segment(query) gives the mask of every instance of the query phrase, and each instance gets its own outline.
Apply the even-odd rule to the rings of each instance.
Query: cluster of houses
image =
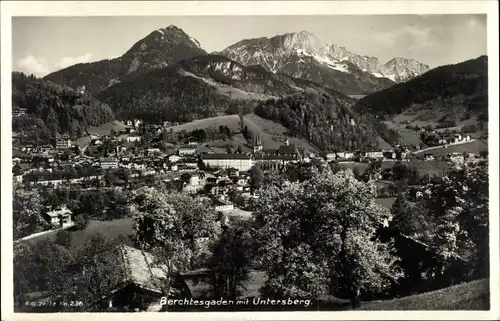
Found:
[[[338,151],[327,153],[325,158],[305,153],[287,140],[280,146],[274,149],[264,148],[260,134],[256,134],[253,144],[253,150],[247,153],[218,153],[203,146],[193,137],[185,138],[181,144],[169,152],[165,152],[159,148],[148,144],[127,152],[126,144],[119,143],[115,151],[108,152],[105,157],[96,156],[92,157],[77,152],[71,153],[64,153],[69,149],[73,148],[75,143],[66,135],[59,135],[52,146],[24,146],[20,149],[29,157],[36,155],[45,159],[45,165],[33,166],[29,159],[13,158],[13,166],[21,168],[13,178],[19,182],[24,182],[23,178],[26,174],[38,172],[55,172],[71,168],[91,167],[97,170],[95,174],[83,177],[73,177],[69,179],[54,179],[40,180],[29,183],[44,185],[79,184],[87,180],[101,180],[105,171],[123,168],[130,170],[130,177],[154,176],[164,181],[172,181],[179,185],[181,190],[190,193],[200,193],[202,190],[222,204],[215,205],[220,210],[232,210],[229,200],[235,193],[246,199],[253,197],[251,193],[249,171],[257,163],[263,170],[272,169],[282,169],[289,165],[300,166],[315,163],[323,165],[331,161],[341,162],[366,161],[372,159],[407,160],[412,151],[407,146],[398,146],[393,150],[371,151],[366,152]],[[133,143],[142,141],[143,137],[140,133],[142,120],[131,120],[127,122],[128,128],[118,135],[104,136],[92,135],[89,146],[102,144],[108,139],[115,141]],[[457,161],[465,155],[449,155],[448,160]],[[435,157],[430,154],[421,154],[422,159],[431,160]],[[458,135],[457,139],[471,139]],[[162,126],[158,126],[157,132],[161,133]]]
[[[407,147],[403,146],[398,146],[393,150],[369,151],[359,151],[355,152],[349,151],[343,151],[339,152],[327,153],[326,158],[327,161],[335,161],[339,162],[348,161],[361,161],[373,159],[403,160],[407,159],[407,157],[411,154],[411,150]]]
[[[54,150],[54,149],[58,150],[62,150],[74,147],[75,145],[75,141],[71,139],[68,135],[58,135],[53,141],[51,145],[39,145],[37,146],[29,144],[21,146],[20,150],[26,153],[46,153]],[[22,137],[20,133],[14,132],[12,134],[12,140],[14,146],[22,141]]]
[[[470,135],[458,133],[456,132],[432,130],[422,128],[419,130],[421,138],[425,141],[427,145],[434,146],[438,146],[460,144],[470,142],[474,140]]]
[[[19,117],[23,116],[27,114],[27,109],[25,108],[16,107],[12,109],[12,117]]]

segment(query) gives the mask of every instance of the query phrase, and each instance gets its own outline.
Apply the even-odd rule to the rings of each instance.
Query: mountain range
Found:
[[[414,115],[415,119],[422,118],[426,113],[426,118],[443,123],[448,123],[452,118],[456,124],[461,120],[476,118],[480,121],[488,121],[488,56],[481,56],[475,59],[468,60],[457,64],[441,66],[431,70],[424,74],[403,83],[397,84],[387,89],[374,93],[359,100],[354,107],[358,112],[373,115],[390,117],[403,113]]]
[[[243,40],[221,51],[213,54],[225,56],[246,66],[261,65],[265,70],[275,73],[282,73],[293,77],[313,81],[342,92],[348,95],[365,95],[391,86],[395,83],[407,80],[428,70],[428,66],[410,59],[395,58],[383,65],[379,65],[379,60],[375,57],[362,56],[348,51],[343,47],[331,44],[322,44],[311,32],[304,31],[297,33],[290,33],[274,37]],[[187,34],[181,29],[173,26],[156,30],[137,42],[122,56],[114,59],[74,65],[47,75],[45,79],[70,86],[74,88],[85,86],[90,93],[95,95],[130,75],[172,65],[183,60],[208,54],[200,45],[198,41]]]
[[[369,93],[388,87],[396,82],[404,82],[429,70],[429,66],[412,59],[394,58],[382,65],[377,57],[364,56],[350,52],[344,47],[333,44],[324,44],[313,34],[307,31],[302,31],[297,33],[289,33],[268,38],[245,39],[223,50],[221,53],[245,65],[260,64],[269,71],[286,73],[295,77],[311,80],[336,88],[348,94]]]
[[[31,106],[40,98],[32,93],[43,89],[43,103],[52,106],[46,110],[29,106],[28,113],[45,123],[47,137],[57,132],[80,136],[88,125],[104,123],[113,119],[129,119],[137,117],[157,122],[161,120],[184,123],[203,118],[252,113],[286,127],[291,135],[306,139],[322,150],[347,149],[375,149],[385,135],[376,117],[382,114],[391,116],[412,109],[440,108],[443,112],[440,117],[459,112],[462,118],[469,116],[468,110],[484,118],[487,101],[487,61],[484,57],[454,65],[441,67],[428,71],[429,67],[411,59],[395,58],[382,65],[376,57],[362,56],[349,52],[345,48],[330,44],[324,45],[310,32],[291,33],[275,37],[244,40],[227,48],[219,53],[207,53],[196,40],[174,25],[152,32],[136,43],[119,58],[75,65],[47,75],[44,79],[20,78],[14,101],[21,107],[28,99]],[[71,90],[54,88],[54,83],[75,88],[85,86],[84,96],[78,96]],[[349,95],[368,95],[358,102]],[[24,123],[23,119],[18,128],[28,128],[33,121]],[[47,100],[51,95],[61,96],[61,99]],[[50,125],[58,118],[58,128]]]

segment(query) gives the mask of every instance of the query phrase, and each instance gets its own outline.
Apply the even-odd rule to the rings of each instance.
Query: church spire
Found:
[[[254,152],[261,151],[262,149],[262,142],[260,133],[257,133],[255,138],[254,141]]]

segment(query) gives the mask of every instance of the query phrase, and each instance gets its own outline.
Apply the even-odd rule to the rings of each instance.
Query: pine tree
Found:
[[[399,193],[391,209],[392,218],[391,227],[406,235],[410,235],[415,232],[411,225],[411,213],[409,204],[406,198],[404,193]]]

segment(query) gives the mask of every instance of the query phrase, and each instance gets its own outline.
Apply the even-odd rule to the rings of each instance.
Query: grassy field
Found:
[[[450,310],[489,310],[489,298],[490,294],[489,287],[489,279],[483,279],[458,285],[435,291],[392,300],[368,303],[363,304],[360,310]]]
[[[342,168],[354,170],[354,168],[358,168],[360,174],[362,174],[369,166],[370,165],[366,163],[350,162],[348,163],[341,163],[339,164]]]
[[[276,97],[258,93],[252,92],[248,92],[231,86],[225,85],[221,83],[216,82],[212,79],[200,77],[192,73],[184,71],[182,75],[199,79],[211,86],[214,87],[219,94],[224,95],[236,100],[266,100],[272,98],[276,98]]]
[[[287,135],[288,129],[281,125],[253,114],[244,116],[245,124],[254,135],[260,133],[262,139],[262,143],[265,149],[275,149],[280,147],[288,137],[290,144],[296,144],[300,148],[316,152],[318,149],[305,139],[293,137]],[[188,123],[170,127],[175,133],[182,130],[191,131],[197,129],[213,127],[217,128],[221,125],[226,126],[233,132],[240,132],[239,115],[225,115],[223,116],[219,116],[197,120]],[[237,144],[245,144],[246,142],[241,135],[234,135],[234,142]],[[216,142],[210,144],[214,146],[227,144],[230,140],[223,142]]]
[[[409,162],[405,162],[406,165],[412,167],[416,167],[420,175],[428,174],[432,176],[433,175],[442,175],[443,171],[451,167],[446,161],[436,160],[427,161],[421,160],[413,160]],[[392,161],[383,161],[382,164],[382,170],[393,167],[396,162]]]
[[[392,206],[396,199],[395,197],[391,197],[387,198],[377,198],[375,199],[375,203],[386,208],[390,210],[392,207]]]
[[[97,126],[91,126],[86,130],[89,134],[89,136],[87,136],[80,138],[76,140],[76,145],[80,146],[78,147],[83,147],[89,144],[91,140],[90,135],[98,135],[100,136],[109,135],[112,129],[113,129],[117,132],[118,132],[125,129],[129,127],[122,122],[120,121],[114,121],[112,122],[106,123],[96,127]]]
[[[478,154],[483,151],[488,151],[488,146],[487,141],[478,140],[474,140],[474,141],[466,143],[455,145],[451,145],[447,147],[441,147],[424,151],[424,153],[427,153],[435,155],[446,155],[449,153],[461,153],[465,152]]]
[[[76,249],[87,241],[93,234],[99,233],[107,237],[112,238],[119,236],[121,234],[125,236],[131,235],[133,231],[133,218],[125,218],[109,221],[103,221],[91,220],[88,225],[84,230],[80,230],[74,231],[68,230],[71,234],[71,248]],[[57,233],[50,233],[52,234],[44,235],[28,240],[27,242],[32,244],[41,240],[41,239],[48,238],[54,241],[56,237]]]
[[[405,162],[406,165],[411,167],[412,165],[418,169],[420,175],[428,174],[432,176],[433,175],[442,175],[443,171],[449,168],[451,166],[447,162],[439,160],[426,161],[422,160],[413,160],[409,162]],[[354,168],[358,168],[361,175],[370,165],[366,163],[350,162],[348,163],[340,163],[340,166],[344,168],[354,170]],[[382,170],[392,168],[397,161],[382,161]]]
[[[97,127],[91,126],[87,130],[89,134],[100,135],[100,136],[107,135],[111,132],[112,128],[113,129],[117,132],[118,132],[125,129],[131,127],[129,126],[128,126],[124,123],[120,121],[114,121],[112,122],[106,123],[101,125]]]
[[[421,143],[423,143],[421,139],[420,138],[418,133],[408,129],[404,128],[407,125],[401,125],[396,123],[392,121],[385,121],[382,123],[386,124],[389,129],[393,129],[397,131],[401,137],[400,142],[403,145],[413,145],[420,146]]]
[[[379,147],[378,145],[378,147],[383,150],[392,150],[393,148],[389,143],[385,141],[382,137],[378,136],[377,139]]]
[[[76,145],[80,146],[78,147],[83,147],[87,145],[91,142],[91,137],[89,136],[85,136],[87,137],[83,137],[76,140]]]
[[[419,120],[418,118],[420,114],[421,113],[416,113],[406,114],[402,113],[404,114],[399,114],[394,117],[393,118],[393,122],[400,124],[398,123],[410,122],[411,125],[416,125],[420,127],[424,127],[428,125],[431,125],[435,127],[439,124],[438,123],[435,119],[438,119],[444,115],[444,113],[436,113],[435,117],[432,118],[434,119],[428,120]],[[425,113],[425,111],[422,112]],[[407,125],[402,125],[405,126]]]

